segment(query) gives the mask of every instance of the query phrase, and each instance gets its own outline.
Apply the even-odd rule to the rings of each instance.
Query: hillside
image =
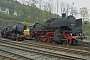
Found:
[[[42,10],[38,9],[35,5],[27,6],[29,5],[24,5],[16,1],[8,0],[0,0],[0,19],[5,19],[18,21],[22,21],[23,22],[24,21],[32,23],[38,22],[42,22],[46,20],[47,18],[54,17],[59,17],[58,15]]]
[[[86,34],[86,35],[90,36],[90,22],[86,21],[84,21],[83,24],[83,29]]]

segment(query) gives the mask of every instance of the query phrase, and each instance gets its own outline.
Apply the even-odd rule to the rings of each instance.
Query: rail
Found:
[[[0,57],[5,59],[12,60],[17,60],[15,59],[7,56],[1,55],[0,55]]]

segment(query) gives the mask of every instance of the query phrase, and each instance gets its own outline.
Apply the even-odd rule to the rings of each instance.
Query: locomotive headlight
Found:
[[[81,36],[83,34],[80,33],[79,35]]]
[[[19,36],[19,34],[16,35]]]
[[[69,34],[72,36],[72,33]]]
[[[43,35],[42,37],[44,37]]]

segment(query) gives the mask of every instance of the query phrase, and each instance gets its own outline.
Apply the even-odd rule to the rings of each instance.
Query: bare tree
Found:
[[[75,7],[74,6],[74,2],[73,2],[71,7],[70,8],[70,14],[73,15],[77,15],[78,13]]]
[[[87,7],[83,7],[81,8],[80,9],[80,15],[82,16],[83,20],[86,19],[90,18],[89,17],[89,11],[88,13],[89,9],[88,11]]]
[[[49,3],[47,1],[44,6],[44,10],[48,11],[49,12],[48,15],[51,16],[51,12],[53,12],[53,4],[52,0],[50,0]]]
[[[60,6],[61,14],[64,13],[66,13],[66,7],[64,2],[61,2]]]
[[[70,5],[67,3],[61,2],[60,8],[61,10],[61,15],[62,13],[66,13],[66,15],[72,14],[70,15],[76,15],[77,13],[77,11],[75,7],[74,8],[74,3],[71,5]]]

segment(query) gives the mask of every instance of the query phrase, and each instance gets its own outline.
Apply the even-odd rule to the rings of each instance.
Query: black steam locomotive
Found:
[[[83,34],[82,25],[82,19],[75,19],[75,17],[71,15],[66,17],[66,14],[62,14],[62,18],[53,18],[49,19],[44,23],[36,23],[30,27],[30,32],[31,38],[33,38],[37,40],[37,41],[48,42],[56,43],[71,44],[77,44],[79,40],[83,40],[83,36],[82,32]]]
[[[23,33],[24,30],[28,28],[20,23],[19,23],[13,26],[8,26],[2,29],[1,34],[2,37],[5,38],[10,38],[14,40],[16,40],[17,38],[17,40],[21,39],[21,40],[25,39],[25,37]]]

